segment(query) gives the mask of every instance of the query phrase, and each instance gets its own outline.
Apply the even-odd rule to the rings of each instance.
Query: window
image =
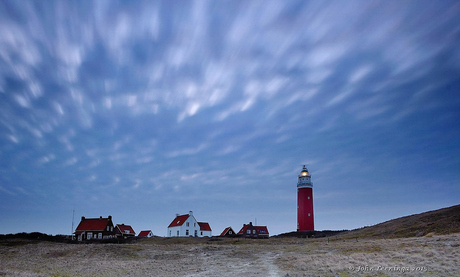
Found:
[[[312,214],[308,213],[308,217],[312,216],[310,215]]]
[[[310,200],[310,196],[308,196],[307,199]]]
[[[186,226],[189,227],[189,222],[186,222]]]
[[[102,239],[102,233],[98,233],[98,239]]]
[[[172,233],[170,229],[169,234],[170,238],[172,236],[171,232]]]
[[[253,230],[253,234],[256,234],[256,230]]]
[[[87,234],[87,238],[88,240],[92,239],[92,232],[88,232]]]
[[[113,231],[113,226],[110,227],[111,231]]]
[[[194,227],[196,227],[196,223],[194,223]]]
[[[110,227],[111,226],[107,226],[107,231],[109,231]]]
[[[177,230],[177,236],[179,236],[179,230]]]
[[[197,237],[198,235],[198,231],[196,229],[194,232],[194,236]]]
[[[189,230],[187,228],[186,232],[186,236],[189,236]]]
[[[251,234],[251,230],[247,230],[247,234]]]

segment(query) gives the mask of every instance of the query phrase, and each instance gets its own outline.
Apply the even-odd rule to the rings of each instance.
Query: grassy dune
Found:
[[[259,240],[231,238],[223,239],[193,238],[156,238],[137,240],[124,244],[69,244],[59,237],[51,237],[38,233],[0,236],[0,276],[460,276],[460,205],[443,209],[396,219],[372,226],[324,238],[303,238],[283,236]]]
[[[422,213],[403,217],[387,221],[376,225],[355,230],[341,234],[346,237],[362,237],[389,238],[397,238],[421,236],[427,236],[436,234],[440,235],[460,232],[460,205],[456,205],[450,207]]]
[[[460,234],[456,234],[424,237],[388,239],[329,239],[274,238],[266,240],[234,239],[215,240],[187,238],[156,238],[140,240],[130,244],[69,244],[53,242],[35,242],[31,243],[21,240],[9,240],[0,242],[0,276],[243,276],[401,276],[404,270],[404,276],[460,276]]]

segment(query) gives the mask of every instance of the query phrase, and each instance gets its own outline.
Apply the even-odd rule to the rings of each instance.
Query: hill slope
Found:
[[[453,206],[441,209],[403,217],[391,220],[368,227],[357,229],[344,233],[343,236],[348,237],[381,237],[390,238],[405,237],[424,236],[430,234],[447,234],[460,232],[460,205]]]

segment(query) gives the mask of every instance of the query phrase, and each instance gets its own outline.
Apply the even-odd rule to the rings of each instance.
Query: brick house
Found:
[[[117,238],[125,238],[134,237],[136,233],[130,225],[121,224],[117,224],[115,227],[115,234]]]
[[[98,218],[86,218],[82,215],[81,220],[74,233],[77,240],[80,241],[99,239],[110,239],[115,238],[115,229],[112,220],[112,216],[109,215],[106,219],[101,216]]]
[[[239,236],[250,238],[268,238],[269,234],[267,226],[253,226],[251,221],[249,224],[243,224],[243,226],[238,233]]]

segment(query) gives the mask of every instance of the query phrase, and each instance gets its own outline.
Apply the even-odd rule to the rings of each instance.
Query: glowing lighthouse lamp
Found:
[[[297,190],[297,231],[314,231],[314,226],[313,203],[313,196],[312,192],[313,184],[311,180],[311,176],[308,171],[308,170],[304,164],[303,169],[298,177]]]

